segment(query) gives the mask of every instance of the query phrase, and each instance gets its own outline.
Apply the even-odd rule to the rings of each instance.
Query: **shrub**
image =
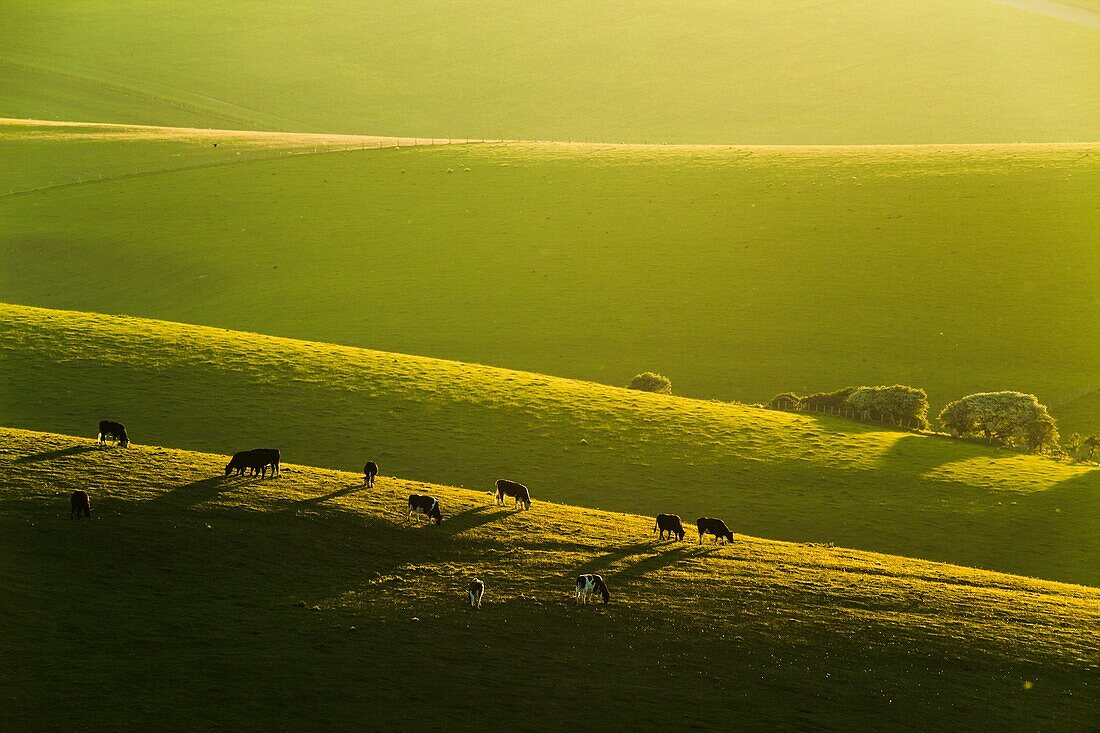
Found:
[[[831,409],[839,409],[844,407],[847,399],[857,388],[853,387],[845,387],[832,392],[818,392],[802,397],[800,401],[802,406],[806,409],[817,410],[828,408]]]
[[[989,442],[996,442],[1033,451],[1057,446],[1059,437],[1056,423],[1045,406],[1039,403],[1036,396],[1012,391],[972,394],[950,403],[939,413],[939,422],[951,433],[961,436],[982,436]]]
[[[1091,461],[1100,445],[1100,436],[1094,434],[1090,435],[1082,435],[1074,433],[1063,441],[1062,446],[1066,453],[1078,460],[1085,461]]]
[[[777,395],[770,401],[767,406],[773,409],[797,409],[800,407],[802,398],[791,392],[785,392]]]
[[[928,400],[926,392],[922,389],[901,385],[891,386],[861,387],[854,390],[846,399],[845,406],[855,411],[860,419],[871,419],[908,424],[915,421],[918,427],[925,430],[929,429],[928,414]]]
[[[634,376],[629,383],[628,388],[642,391],[666,394],[671,394],[672,389],[671,381],[665,376],[652,372],[644,372]]]

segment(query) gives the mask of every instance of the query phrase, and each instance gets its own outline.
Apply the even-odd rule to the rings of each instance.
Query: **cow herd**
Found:
[[[270,468],[272,478],[280,474],[280,450],[272,448],[259,448],[236,452],[224,469],[225,476],[242,475],[246,472],[266,478]],[[406,520],[419,524],[422,516],[428,523],[441,524],[443,517],[438,497],[412,493],[408,498]],[[525,485],[506,479],[498,479],[495,484],[496,505],[504,505],[510,497],[515,509],[530,510],[532,503],[530,492]],[[591,597],[599,596],[606,605],[610,599],[609,587],[599,574],[587,573],[576,577],[576,603],[586,605]],[[662,540],[675,538],[682,542],[686,534],[680,516],[673,514],[658,514],[653,529]],[[700,516],[696,523],[700,545],[705,534],[711,534],[716,544],[721,538],[733,543],[733,533],[721,519]],[[113,438],[122,448],[130,445],[125,426],[117,422],[104,420],[99,423],[98,443],[104,444]],[[88,493],[77,489],[70,496],[70,518],[91,517],[91,502]],[[468,586],[467,597],[471,607],[480,609],[486,583],[476,577]],[[364,488],[373,488],[379,465],[369,460],[363,467]]]

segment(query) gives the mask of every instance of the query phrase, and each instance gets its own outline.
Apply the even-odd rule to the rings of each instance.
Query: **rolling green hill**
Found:
[[[6,730],[351,729],[417,724],[438,729],[516,728],[554,730],[578,726],[621,730],[675,725],[694,728],[847,730],[865,728],[1085,730],[1096,722],[1100,590],[829,547],[796,545],[742,536],[732,546],[657,543],[650,533],[652,519],[537,502],[526,514],[495,507],[487,494],[382,477],[371,491],[363,491],[358,476],[289,465],[278,480],[221,477],[224,457],[159,448],[99,449],[88,439],[4,429],[0,431],[0,651],[0,726]],[[439,496],[446,516],[439,528],[403,524],[402,503],[413,490]],[[611,587],[611,604],[577,608],[570,595],[574,576],[601,571]],[[68,495],[75,487],[92,492],[93,520],[68,520]],[[475,575],[487,581],[487,596],[480,612],[462,605],[466,582]]]
[[[487,491],[495,478],[510,477],[528,484],[536,498],[620,511],[725,517],[738,531],[778,539],[821,542],[1100,586],[1100,471],[938,437],[896,432],[840,419],[796,415],[733,404],[663,396],[509,370],[165,322],[0,305],[0,414],[5,425],[93,436],[100,418],[125,421],[135,442],[227,452],[263,445],[279,447],[290,462],[358,470],[369,457],[379,462],[384,473]]]
[[[0,115],[92,121],[407,135],[639,142],[796,143],[1059,142],[1100,140],[1100,77],[1095,70],[1100,41],[1098,27],[989,2],[845,0],[708,0],[687,5],[659,0],[539,3],[328,0],[323,3],[258,0],[216,4],[137,0],[38,0],[32,3],[7,3],[0,33]],[[1100,16],[1085,6],[1086,21]]]
[[[312,154],[350,143],[292,136],[238,140],[221,133],[0,125],[0,193],[0,250],[0,300],[28,305],[144,316],[473,362],[617,384],[646,369],[666,373],[680,395],[761,402],[786,389],[802,393],[852,384],[906,383],[927,388],[934,409],[966,393],[1006,388],[1036,393],[1062,421],[1063,431],[1100,432],[1100,412],[1079,399],[1100,387],[1094,366],[1100,359],[1100,199],[1100,147],[1095,145],[812,148],[631,147],[512,144],[454,145]]]

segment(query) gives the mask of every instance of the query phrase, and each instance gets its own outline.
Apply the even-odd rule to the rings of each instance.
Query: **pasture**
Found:
[[[227,453],[257,446],[280,446],[285,461],[359,471],[367,457],[379,462],[383,474],[489,491],[498,477],[526,483],[535,502],[550,500],[603,509],[654,514],[680,506],[682,516],[724,516],[736,530],[777,539],[836,544],[1057,580],[1100,585],[1100,470],[944,438],[906,433],[835,418],[784,413],[735,404],[651,394],[511,370],[166,322],[0,305],[0,397],[6,425],[93,436],[100,418],[123,421],[133,442]]]
[[[906,383],[927,389],[934,409],[969,392],[1011,389],[1035,393],[1061,422],[1063,432],[1100,432],[1095,365],[1100,358],[1100,324],[1094,317],[1100,291],[1100,149],[1095,145],[950,146],[829,148],[600,146],[510,143],[353,150],[377,139],[76,127],[27,124],[0,126],[0,156],[14,164],[0,175],[0,301],[64,309],[128,314],[479,363],[620,385],[645,369],[667,374],[676,394],[753,403],[787,390],[803,393],[849,385]]]
[[[607,0],[598,4],[570,0],[549,5],[513,0],[483,3],[464,2],[331,0],[321,5],[281,0],[178,4],[143,0],[40,0],[9,4],[0,33],[0,112],[9,116],[190,126],[430,136],[672,143],[854,144],[1100,141],[1100,78],[1094,71],[1100,43],[1095,27],[992,2],[845,0],[707,0],[687,6],[656,0]]]
[[[485,730],[486,724],[548,730],[576,727],[578,705],[592,727],[626,729],[678,726],[693,728],[896,728],[1086,730],[1096,723],[1100,590],[844,549],[778,542],[740,534],[729,547],[654,541],[651,518],[538,502],[529,513],[496,507],[490,494],[381,476],[369,492],[358,475],[287,465],[279,479],[223,478],[225,457],[146,446],[105,450],[82,438],[0,428],[0,556],[6,589],[0,597],[0,727],[87,730],[213,728],[248,730],[319,728],[338,730],[417,724],[432,728]],[[415,490],[440,496],[446,519],[438,528],[403,525],[402,501]],[[611,586],[611,604],[576,607],[571,592],[577,573],[599,571]],[[68,520],[68,492],[85,487],[92,496],[93,520]],[[465,584],[476,574],[488,583],[481,611],[464,606]],[[409,700],[411,690],[432,692],[431,700]]]

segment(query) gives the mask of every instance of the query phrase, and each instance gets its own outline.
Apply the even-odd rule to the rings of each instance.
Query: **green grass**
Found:
[[[843,143],[1090,141],[1100,140],[1100,121],[1095,113],[1100,84],[1094,61],[1100,54],[1100,36],[1095,29],[987,2],[843,0],[837,3],[808,0],[708,0],[687,6],[665,0],[610,0],[600,3],[463,2],[334,0],[323,5],[282,0],[180,4],[163,0],[40,0],[7,5],[0,41],[0,115],[75,120],[387,134],[642,142]]]
[[[281,478],[266,481],[221,477],[225,457],[150,447],[99,449],[88,439],[4,429],[0,431],[0,653],[0,726],[6,730],[355,729],[417,724],[436,729],[575,729],[582,707],[585,727],[622,730],[661,727],[823,730],[900,729],[1086,730],[1096,723],[1100,590],[842,549],[775,542],[742,535],[729,547],[655,542],[650,518],[580,509],[538,501],[527,514],[495,507],[488,494],[383,477],[367,492],[356,475],[288,465]],[[403,525],[403,498],[414,490],[440,496],[446,519],[439,528]],[[612,604],[577,608],[571,597],[573,577],[584,571],[601,571],[611,587]],[[67,495],[77,487],[91,491],[94,520],[69,521]],[[480,613],[463,606],[464,585],[476,574],[489,588]],[[409,700],[410,690],[431,695],[431,702]]]
[[[644,369],[667,373],[679,395],[760,402],[785,389],[802,393],[857,384],[906,383],[926,388],[935,409],[966,393],[1003,389],[1035,392],[1061,421],[1063,431],[1100,432],[1100,411],[1084,397],[1100,388],[1094,366],[1100,359],[1100,253],[1094,233],[1100,229],[1100,149],[1096,146],[1003,146],[850,148],[664,148],[510,144],[405,148],[315,155],[292,135],[275,148],[218,136],[142,136],[33,126],[0,128],[0,156],[13,164],[0,174],[0,192],[48,188],[0,198],[0,300],[28,305],[129,314],[495,365],[621,385]]]
[[[125,421],[135,442],[227,453],[260,445],[278,446],[290,462],[356,470],[370,457],[388,474],[488,491],[495,478],[508,477],[528,483],[535,498],[619,511],[723,516],[736,530],[777,539],[821,542],[1100,586],[1100,470],[934,437],[892,431],[835,418],[816,418],[724,403],[657,395],[509,370],[171,323],[0,305],[0,404],[5,425],[93,436],[100,418]]]

